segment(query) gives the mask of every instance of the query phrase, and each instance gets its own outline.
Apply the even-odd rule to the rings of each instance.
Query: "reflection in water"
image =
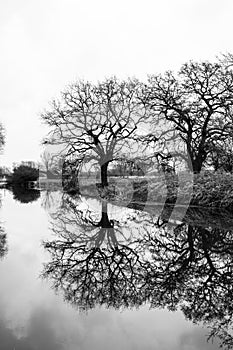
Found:
[[[125,236],[124,230],[120,230],[120,222],[109,219],[106,202],[102,202],[102,211],[100,217],[96,214],[88,210],[79,210],[71,200],[65,202],[62,208],[53,216],[54,220],[53,231],[59,239],[50,242],[46,242],[45,246],[50,252],[52,256],[52,261],[45,266],[44,276],[48,276],[53,279],[55,288],[62,288],[65,294],[65,299],[76,305],[81,309],[86,309],[93,308],[97,305],[103,305],[112,306],[118,308],[123,305],[127,307],[142,304],[143,300],[140,290],[142,287],[142,275],[146,273],[145,266],[141,265],[139,252],[135,248],[135,244],[133,240]]]
[[[7,236],[4,229],[1,224],[0,222],[0,259],[4,258],[6,255],[8,251],[7,240]],[[0,198],[0,208],[1,206],[2,202],[1,200],[1,196]]]
[[[30,319],[30,323],[28,327],[27,334],[23,336],[19,337],[15,335],[12,329],[5,324],[4,320],[0,319],[0,334],[1,344],[0,348],[3,350],[33,350],[37,349],[50,350],[64,350],[65,348],[63,344],[58,340],[54,329],[51,324],[51,319],[49,319],[49,315],[43,310],[35,310]]]
[[[6,256],[7,252],[8,252],[7,241],[7,236],[3,228],[1,226],[0,228],[0,259],[1,259]]]
[[[22,186],[12,186],[12,188],[14,199],[22,203],[27,203],[35,201],[40,197],[40,191],[36,189],[28,189]]]
[[[167,307],[172,310],[178,307],[182,310],[187,318],[195,322],[205,322],[211,329],[209,337],[218,335],[227,349],[232,347],[233,343],[230,334],[226,331],[231,325],[232,316],[233,268],[233,239],[232,232],[215,229],[206,229],[202,227],[188,225],[183,223],[172,230],[167,230],[166,226],[157,233],[148,230],[143,239],[148,248],[153,254],[152,258],[148,267],[148,271],[150,282],[148,293],[152,307]]]
[[[210,329],[209,337],[218,336],[226,349],[232,349],[233,339],[231,335],[233,311],[233,231],[182,223],[174,228],[161,218],[156,220],[148,214],[135,212],[133,217],[115,219],[109,218],[107,202],[102,202],[102,210],[101,215],[82,208],[67,196],[62,206],[57,213],[53,215],[52,229],[56,236],[55,240],[45,242],[44,245],[51,255],[51,261],[45,265],[43,276],[52,279],[55,288],[63,291],[65,299],[77,307],[86,310],[99,305],[116,308],[127,307],[137,307],[146,303],[155,308],[167,308],[171,310],[181,309],[187,318],[195,322],[204,322]]]
[[[48,211],[55,206],[55,203],[54,192],[53,192],[49,190],[46,190],[41,193],[43,193],[42,198],[41,204],[44,209]]]

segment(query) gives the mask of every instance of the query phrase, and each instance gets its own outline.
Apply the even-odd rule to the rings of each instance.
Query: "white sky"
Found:
[[[69,83],[78,78],[93,80],[101,79],[114,74],[120,77],[136,76],[143,79],[148,74],[176,68],[189,59],[212,59],[220,53],[233,52],[233,0],[227,0],[126,0],[112,1],[108,0],[0,0],[0,120],[5,125],[7,136],[4,152],[0,160],[0,164],[7,165],[24,160],[38,160],[42,149],[40,144],[47,132],[40,119],[40,113],[57,94]]]

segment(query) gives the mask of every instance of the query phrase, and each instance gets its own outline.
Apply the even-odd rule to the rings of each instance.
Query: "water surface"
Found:
[[[207,343],[206,335],[209,331],[199,323],[194,325],[192,321],[188,321],[180,310],[170,312],[171,302],[167,296],[162,302],[156,300],[153,290],[149,292],[149,287],[157,288],[153,281],[157,275],[142,282],[143,267],[139,269],[138,261],[134,260],[132,270],[125,262],[123,274],[114,272],[122,261],[117,257],[124,253],[132,262],[132,257],[128,255],[130,246],[135,259],[136,252],[142,261],[146,257],[152,265],[148,240],[141,241],[143,232],[147,229],[147,234],[152,234],[157,218],[153,220],[149,214],[101,203],[95,200],[79,199],[70,197],[67,203],[59,192],[44,193],[32,196],[27,200],[20,201],[20,195],[14,197],[11,191],[1,190],[2,199],[1,216],[2,228],[6,235],[0,263],[1,284],[0,289],[0,349],[9,350],[15,349],[30,350],[38,349],[59,350],[121,349],[196,350],[219,349],[218,343]],[[99,254],[91,263],[92,268],[91,273],[87,268],[86,262],[81,266],[82,260],[93,256],[93,248]],[[89,284],[83,290],[81,278],[89,271]],[[179,283],[191,283],[181,274]],[[117,247],[116,261],[111,260]],[[148,272],[155,271],[155,264],[151,270],[148,264]],[[64,255],[60,254],[65,245],[66,249]],[[78,261],[76,268],[70,266]],[[187,224],[181,229],[186,232]],[[113,291],[118,291],[119,299]]]

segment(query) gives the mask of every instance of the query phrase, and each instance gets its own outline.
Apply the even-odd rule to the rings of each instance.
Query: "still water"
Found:
[[[213,231],[209,223],[207,228],[192,226],[188,221],[174,225],[166,224],[149,214],[126,208],[122,208],[92,199],[65,197],[59,192],[37,192],[24,195],[6,190],[1,190],[1,247],[0,274],[1,278],[0,293],[0,350],[77,350],[104,349],[185,350],[216,350],[220,348],[216,340],[207,342],[208,326],[219,325],[220,320],[225,322],[223,308],[231,304],[231,289],[228,284],[231,270],[223,264],[231,265],[230,256],[232,249],[228,231],[224,231],[224,237],[216,222]],[[219,295],[216,291],[220,292],[222,299],[217,306]],[[229,306],[227,322],[230,316],[231,309]],[[215,238],[211,242],[208,232]],[[204,320],[208,321],[206,326],[201,326]],[[224,251],[224,241],[228,249]],[[199,217],[198,222],[204,221]],[[227,295],[223,295],[223,289]]]

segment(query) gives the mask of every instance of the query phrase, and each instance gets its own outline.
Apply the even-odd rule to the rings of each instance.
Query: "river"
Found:
[[[60,192],[36,192],[24,195],[1,189],[1,249],[0,272],[1,279],[0,290],[0,349],[7,350],[88,350],[92,349],[151,350],[216,350],[220,348],[217,337],[207,343],[207,333],[216,328],[221,337],[222,329],[218,328],[220,323],[224,318],[221,308],[227,308],[228,317],[224,327],[230,327],[231,308],[226,306],[230,303],[231,290],[228,285],[231,278],[231,256],[232,250],[230,230],[221,230],[215,222],[213,228],[208,217],[208,227],[192,225],[186,220],[169,223],[162,217],[158,219],[149,213],[112,205],[92,199],[65,196]]]

